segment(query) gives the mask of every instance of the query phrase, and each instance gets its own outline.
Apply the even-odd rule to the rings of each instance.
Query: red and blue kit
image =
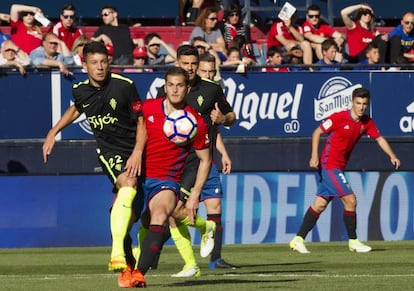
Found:
[[[337,169],[344,170],[354,147],[362,135],[367,135],[371,138],[376,139],[381,136],[381,135],[374,122],[368,115],[364,115],[358,120],[353,119],[349,110],[332,114],[328,119],[321,123],[320,127],[324,133],[328,134],[328,137],[320,158],[322,169]]]
[[[209,148],[210,142],[207,129],[207,125],[201,116],[193,109],[189,106],[185,106],[184,110],[191,112],[196,117],[198,130],[193,142],[185,146],[177,146],[166,138],[163,131],[163,124],[166,117],[164,102],[165,98],[157,98],[155,99],[149,99],[145,101],[143,107],[144,119],[147,131],[147,140],[144,157],[145,177],[155,179],[179,182],[183,172],[184,164],[191,148],[198,150]]]

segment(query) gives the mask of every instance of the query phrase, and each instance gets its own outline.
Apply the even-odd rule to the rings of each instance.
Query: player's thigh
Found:
[[[221,203],[221,198],[210,198],[212,199],[207,199],[203,201],[205,205],[207,212],[207,214],[221,214],[222,210]]]

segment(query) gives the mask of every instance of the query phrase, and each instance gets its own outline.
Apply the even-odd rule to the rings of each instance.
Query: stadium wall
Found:
[[[394,172],[388,159],[373,141],[364,137],[356,148],[349,164],[347,177],[358,197],[358,233],[362,240],[391,240],[414,239],[414,194],[412,188],[414,177],[414,159],[411,153],[414,122],[412,72],[362,72],[274,74],[254,72],[243,74],[223,72],[226,94],[238,116],[238,122],[230,129],[223,128],[222,132],[234,163],[233,174],[222,176],[224,198],[225,243],[285,243],[294,235],[307,208],[314,196],[318,179],[317,173],[308,169],[311,131],[331,112],[349,107],[349,95],[353,88],[364,86],[370,88],[373,94],[370,112],[402,161],[402,170]],[[23,79],[18,73],[7,73],[0,75],[3,105],[0,109],[0,180],[2,187],[0,202],[3,208],[0,214],[0,247],[22,247],[110,245],[108,209],[112,200],[111,186],[107,178],[101,174],[95,155],[95,146],[86,124],[82,118],[62,132],[49,163],[44,166],[41,153],[42,138],[70,104],[72,83],[85,79],[84,73],[75,73],[72,80],[64,79],[59,72],[30,73]],[[307,238],[311,241],[346,240],[343,227],[341,206],[335,202],[321,218],[316,229]],[[151,98],[162,84],[163,73],[147,74],[128,74],[135,81],[142,98]],[[199,236],[193,234],[194,243],[199,243]],[[220,168],[220,159],[216,157]]]

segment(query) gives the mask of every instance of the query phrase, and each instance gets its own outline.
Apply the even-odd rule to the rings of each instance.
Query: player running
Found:
[[[145,141],[145,133],[142,112],[142,104],[133,81],[125,77],[109,71],[108,55],[107,50],[101,42],[92,42],[84,46],[83,53],[84,60],[83,67],[88,72],[88,80],[73,85],[74,105],[70,106],[61,118],[49,132],[43,145],[43,157],[46,164],[54,146],[56,134],[79,117],[82,113],[86,115],[97,143],[97,150],[99,161],[105,173],[114,185],[114,190],[117,194],[112,206],[110,216],[110,225],[112,237],[112,246],[111,259],[108,266],[109,271],[120,272],[118,280],[119,287],[128,287],[130,280],[131,272],[135,262],[132,252],[131,241],[127,234],[133,222],[139,218],[142,195],[136,195],[141,186],[138,178],[141,174],[141,157]],[[124,251],[124,237],[128,248]],[[125,284],[124,276],[128,277]]]

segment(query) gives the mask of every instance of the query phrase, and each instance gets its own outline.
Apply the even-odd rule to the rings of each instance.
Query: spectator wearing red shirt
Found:
[[[65,4],[62,8],[60,16],[60,21],[53,26],[52,32],[57,35],[59,39],[65,42],[66,46],[70,49],[72,48],[75,41],[79,36],[83,35],[82,29],[75,27],[76,10],[74,5],[70,4]]]
[[[289,72],[289,68],[285,67],[273,67],[271,66],[277,65],[281,65],[283,61],[282,52],[280,48],[276,46],[272,46],[268,48],[266,53],[267,59],[266,63],[267,67],[262,68],[262,72]]]
[[[318,59],[323,59],[323,56],[321,46],[322,42],[327,39],[330,38],[334,39],[339,49],[335,56],[335,61],[341,62],[343,58],[341,51],[342,51],[342,46],[346,37],[345,35],[336,30],[331,26],[321,21],[321,14],[320,7],[316,5],[310,5],[307,9],[306,17],[306,21],[302,25],[304,37],[310,42],[313,49]]]
[[[43,15],[42,11],[39,7],[18,4],[14,4],[11,6],[10,15],[11,38],[15,44],[28,54],[37,47],[41,46],[42,42],[42,31],[40,26],[36,24],[34,16],[37,12],[38,14]]]
[[[272,25],[268,34],[267,47],[277,46],[289,53],[295,49],[300,48],[303,53],[303,64],[312,64],[312,49],[310,43],[306,41],[303,35],[302,27],[294,25],[298,16],[296,13],[289,19],[277,22]]]
[[[388,37],[386,34],[382,34],[377,30],[375,28],[375,15],[373,10],[370,6],[363,4],[349,6],[341,10],[341,16],[347,30],[346,33],[349,52],[349,62],[354,63],[358,63],[366,58],[366,49],[369,43],[374,42],[378,47],[380,51],[380,58],[379,63],[385,63],[385,59],[387,46]],[[353,20],[348,16],[353,13],[357,13]]]

